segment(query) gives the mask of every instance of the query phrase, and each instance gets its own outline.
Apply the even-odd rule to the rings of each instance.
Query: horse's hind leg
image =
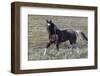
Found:
[[[80,53],[79,48],[79,47],[76,41],[75,41],[71,43],[72,45],[72,53],[74,49],[75,49],[78,54]]]
[[[74,43],[71,39],[70,41],[71,46],[72,50],[74,47]]]
[[[72,53],[73,51],[77,46],[76,43],[76,40],[69,40],[69,41],[71,45]]]

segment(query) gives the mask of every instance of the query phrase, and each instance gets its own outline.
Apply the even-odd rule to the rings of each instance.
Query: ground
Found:
[[[70,48],[68,48],[69,42],[67,41],[61,44],[60,45],[60,49],[61,50],[57,51],[55,45],[51,45],[49,49],[47,49],[47,51],[45,55],[44,54],[45,49],[48,42],[49,42],[47,28],[46,30],[47,26],[46,20],[48,20],[48,19],[53,21],[57,26],[58,28],[62,30],[70,28],[70,29],[79,30],[85,33],[85,34],[88,38],[88,32],[87,34],[88,28],[88,18],[86,17],[76,17],[60,16],[46,16],[38,15],[40,16],[36,15],[29,15],[28,18],[28,60],[48,60],[63,59],[72,59],[87,58],[88,56],[88,51],[87,42],[83,39],[78,42],[81,47],[78,49],[73,49],[73,50]]]

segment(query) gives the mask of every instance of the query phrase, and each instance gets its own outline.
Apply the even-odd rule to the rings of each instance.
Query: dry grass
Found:
[[[87,53],[88,55],[87,50],[87,48],[82,48],[78,50],[77,49],[71,50],[73,49],[66,49],[68,48],[64,49],[60,48],[59,52],[58,50],[57,52],[56,49],[51,49],[51,48],[47,50],[46,55],[44,55],[44,52],[45,48],[41,48],[35,49],[37,48],[32,48],[32,50],[31,48],[29,52],[28,55],[29,53],[29,58],[27,59],[32,60],[50,60],[63,59],[76,59],[83,58],[87,58]],[[59,53],[59,54],[58,55],[58,53]]]

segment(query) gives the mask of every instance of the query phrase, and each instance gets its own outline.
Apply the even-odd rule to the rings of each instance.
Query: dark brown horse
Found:
[[[74,30],[70,29],[62,30],[58,29],[56,25],[50,20],[47,20],[47,29],[49,36],[49,42],[46,47],[47,48],[52,44],[54,43],[56,46],[56,48],[59,52],[59,44],[61,43],[69,40],[70,43],[72,47],[72,49],[76,47],[75,44],[76,44],[77,36],[78,33]],[[84,33],[83,32],[79,32],[83,37],[87,42],[88,40]]]

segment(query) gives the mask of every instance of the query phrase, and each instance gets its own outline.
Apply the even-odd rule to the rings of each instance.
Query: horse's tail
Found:
[[[86,41],[88,41],[88,39],[82,31],[81,34]]]

